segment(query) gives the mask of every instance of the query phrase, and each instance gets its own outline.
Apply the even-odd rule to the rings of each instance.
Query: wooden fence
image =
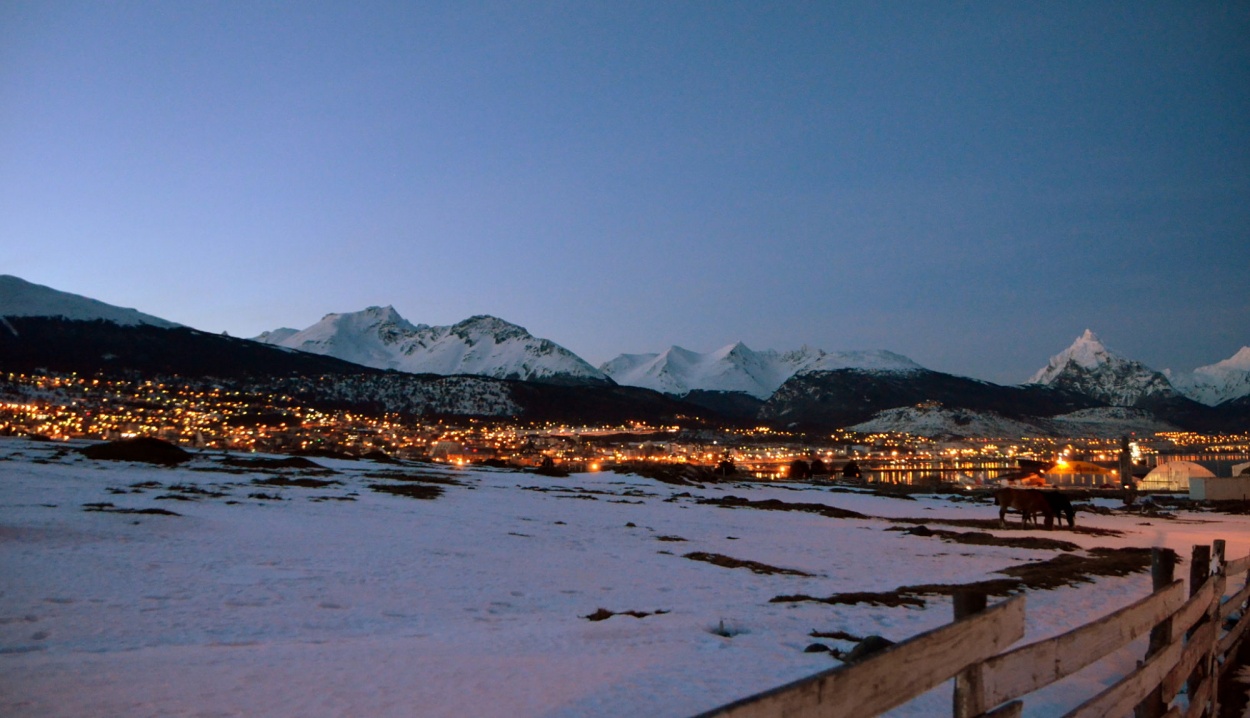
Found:
[[[1193,718],[1218,715],[1217,688],[1221,676],[1236,664],[1235,658],[1250,622],[1250,556],[1225,562],[1223,540],[1208,546],[1193,546],[1188,592],[1183,581],[1173,579],[1175,553],[1156,548],[1151,556],[1154,593],[1124,608],[1058,636],[1008,650],[1025,633],[1025,597],[1020,595],[986,609],[984,595],[956,594],[955,622],[904,641],[851,665],[834,668],[702,714],[696,718],[807,718],[875,715],[905,703],[954,677],[954,718],[1006,718],[1020,715],[1027,695],[1063,679],[1149,633],[1149,648],[1135,670],[1066,714],[1070,717],[1136,716],[1140,718]],[[1176,701],[1183,690],[1189,701]]]

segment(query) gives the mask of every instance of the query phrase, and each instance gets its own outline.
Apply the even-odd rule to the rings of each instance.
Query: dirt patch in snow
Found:
[[[928,524],[1006,531],[1031,530],[1039,530],[1033,527],[1025,527],[1017,520],[1009,520],[1005,527],[997,518],[976,519],[905,518],[890,518],[885,520],[898,523],[923,525]],[[1057,523],[1053,531],[1064,531],[1094,536],[1121,536],[1122,532],[1112,529],[1078,526],[1070,528],[1059,527]]]
[[[321,480],[303,477],[293,479],[281,476],[262,479],[255,479],[250,483],[260,486],[292,487],[313,488],[322,488],[333,485],[341,485],[341,482],[334,480]]]
[[[442,495],[443,489],[439,486],[416,484],[399,485],[389,484],[371,484],[367,487],[374,491],[417,499],[430,500],[436,499]]]
[[[771,599],[770,603],[816,602],[834,605],[841,604],[852,605],[861,603],[878,606],[894,607],[905,606],[922,607],[926,605],[925,600],[909,594],[902,589],[888,592],[846,592],[834,594],[828,597],[821,598],[803,594],[785,595],[777,596]]]
[[[814,575],[800,570],[783,568],[748,560],[740,560],[721,554],[705,552],[691,552],[683,556],[688,559],[705,562],[728,568],[746,568],[758,574],[770,574],[791,575],[809,577]]]
[[[155,508],[147,508],[141,509],[116,507],[111,502],[99,502],[93,503],[83,504],[83,510],[89,512],[100,512],[126,514],[140,514],[155,515],[180,516],[182,515],[165,509]]]
[[[304,457],[292,456],[279,459],[261,457],[251,458],[228,456],[220,462],[225,465],[247,469],[307,469],[331,472],[332,470]]]
[[[667,610],[659,610],[648,612],[635,610],[615,612],[599,607],[596,611],[583,617],[588,620],[594,622],[605,620],[616,615],[625,615],[640,619],[652,615],[662,615],[670,612]]]
[[[863,637],[857,636],[841,630],[821,632],[823,631],[812,630],[808,635],[813,638],[821,638],[848,641],[857,643],[863,640]]]
[[[1028,589],[1047,590],[1084,583],[1091,583],[1096,576],[1123,576],[1148,570],[1151,562],[1151,548],[1092,548],[1087,555],[1063,554],[1047,560],[1013,566],[995,572],[1009,577],[961,584],[926,584],[901,587],[890,592],[861,592],[841,593],[822,598],[803,594],[777,596],[769,601],[773,603],[816,602],[830,604],[848,604],[865,603],[884,606],[926,606],[924,596],[948,596],[960,591],[976,591],[992,596],[1007,596]]]
[[[786,502],[775,499],[752,501],[748,499],[732,495],[720,498],[703,498],[696,500],[698,504],[722,506],[728,508],[747,508],[778,511],[792,511],[812,513],[832,518],[861,519],[868,519],[873,517],[857,512],[818,503],[806,503]]]
[[[899,527],[887,529],[887,531],[900,531],[908,535],[927,537],[936,537],[947,542],[971,545],[996,546],[1015,548],[1043,550],[1055,550],[1068,552],[1080,550],[1080,546],[1067,541],[1033,536],[1016,537],[996,535],[984,532],[959,532],[929,529],[925,524],[906,529]]]
[[[444,474],[425,472],[416,472],[392,470],[366,472],[361,475],[365,478],[436,484],[450,486],[462,486],[463,482]]]
[[[641,462],[633,462],[628,464],[606,466],[605,470],[623,474],[641,476],[672,485],[702,487],[703,483],[713,482],[722,477],[718,477],[712,468],[690,464],[676,464]]]

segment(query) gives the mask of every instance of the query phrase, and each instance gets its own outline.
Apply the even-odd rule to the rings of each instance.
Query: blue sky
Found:
[[[704,352],[740,339],[753,348],[891,349],[932,368],[1003,382],[1022,381],[1089,326],[1114,349],[1155,366],[1185,369],[1226,358],[1250,339],[1250,8],[1244,2],[1070,3],[647,3],[65,3],[41,1],[0,4],[0,271],[213,331],[249,336],[279,326],[307,327],[326,313],[392,303],[410,321],[445,325],[478,313],[501,315],[598,363],[623,352],[659,351],[674,343]]]

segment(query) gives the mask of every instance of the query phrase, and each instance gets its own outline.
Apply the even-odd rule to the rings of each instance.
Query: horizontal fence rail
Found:
[[[1225,562],[1223,540],[1208,546],[1193,546],[1188,583],[1173,578],[1175,553],[1156,548],[1152,555],[1153,593],[1132,604],[1058,636],[1012,648],[1024,636],[1025,602],[1021,595],[985,609],[985,596],[956,595],[956,621],[892,646],[852,664],[834,668],[701,714],[695,718],[810,718],[833,716],[873,716],[905,703],[952,678],[956,681],[952,715],[956,718],[1007,718],[1020,715],[1028,695],[1072,675],[1149,633],[1150,647],[1136,668],[1068,713],[1068,718],[1096,718],[1134,715],[1138,718],[1215,718],[1218,714],[1218,685],[1222,675],[1234,665],[1250,622],[1250,555]]]

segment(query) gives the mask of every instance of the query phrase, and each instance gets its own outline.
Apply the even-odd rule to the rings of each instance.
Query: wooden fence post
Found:
[[[1211,547],[1207,545],[1193,545],[1191,555],[1189,589],[1190,597],[1195,596],[1211,575]],[[1202,697],[1196,696],[1195,693],[1200,687],[1206,674],[1206,663],[1201,661],[1189,677],[1186,683],[1188,694],[1191,702],[1203,701]],[[1193,630],[1187,632],[1187,639],[1191,638],[1202,624],[1210,619],[1206,612],[1194,623]],[[1220,597],[1215,597],[1214,602],[1218,606]],[[1215,637],[1218,641],[1218,629]]]
[[[955,677],[953,704],[953,718],[972,718],[985,712],[982,667],[979,663],[970,667]],[[985,611],[987,606],[987,593],[974,591],[956,591],[953,596],[954,619],[958,621]]]
[[[1210,701],[1210,716],[1215,717],[1219,715],[1218,688],[1220,673],[1217,656],[1220,639],[1221,627],[1217,625],[1212,639],[1212,643],[1198,675],[1204,674],[1210,678],[1210,689],[1207,696],[1190,696],[1191,705],[1197,701]],[[1212,545],[1212,558],[1211,565],[1214,575],[1224,576],[1226,572],[1226,541],[1222,539],[1215,539]],[[1220,608],[1222,596],[1215,596],[1213,605],[1214,611],[1208,620],[1220,622]]]
[[[1172,550],[1156,547],[1151,552],[1152,591],[1158,591],[1167,586],[1173,581],[1176,555]],[[1167,704],[1163,701],[1161,687],[1156,687],[1150,693],[1135,709],[1135,718],[1160,718],[1166,712]],[[1163,620],[1151,630],[1148,649],[1145,658],[1148,659],[1164,650],[1170,641],[1173,620],[1169,617]]]
[[[1211,553],[1211,547],[1204,545],[1194,545],[1192,549],[1189,582],[1189,593],[1190,597],[1195,595],[1209,576]]]

